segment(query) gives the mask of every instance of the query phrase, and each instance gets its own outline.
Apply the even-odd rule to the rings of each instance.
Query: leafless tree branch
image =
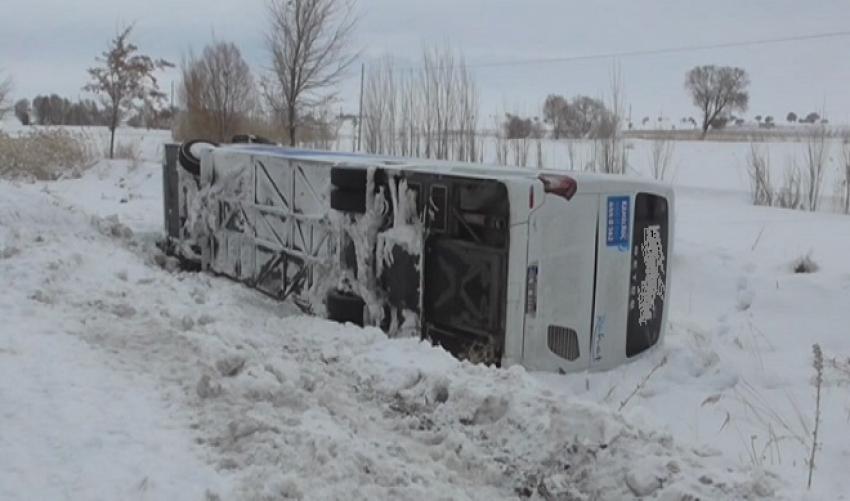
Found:
[[[694,105],[698,107],[703,115],[702,128],[702,137],[704,138],[712,124],[726,113],[737,110],[746,111],[748,104],[749,96],[747,89],[750,82],[746,71],[741,68],[733,67],[707,65],[695,67],[686,74],[685,88],[690,92]]]
[[[266,39],[267,46],[272,57],[272,73],[263,83],[265,96],[272,109],[288,129],[290,145],[296,145],[300,116],[307,107],[328,102],[333,96],[331,89],[338,84],[357,54],[350,50],[351,39],[357,20],[354,14],[354,4],[348,0],[271,0],[268,7],[271,23]]]
[[[0,119],[2,119],[12,108],[10,100],[13,87],[13,79],[8,75],[6,78],[0,78]]]
[[[197,137],[205,137],[219,141],[227,141],[242,127],[249,114],[255,109],[256,90],[254,80],[249,67],[238,48],[232,43],[220,41],[214,41],[204,49],[201,56],[197,57],[191,53],[185,58],[181,65],[182,80],[180,90],[180,96],[185,112],[184,122],[186,131]]]
[[[109,151],[110,158],[114,157],[114,142],[115,130],[126,113],[139,103],[149,105],[163,101],[166,96],[159,89],[154,71],[173,66],[170,62],[161,59],[155,60],[148,56],[138,53],[138,47],[128,40],[134,27],[130,25],[121,30],[110,42],[107,49],[96,60],[100,65],[88,69],[91,82],[84,86],[83,90],[100,95],[103,103],[109,111],[110,144]]]

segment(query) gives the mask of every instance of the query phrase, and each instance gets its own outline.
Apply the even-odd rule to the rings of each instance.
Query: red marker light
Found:
[[[560,196],[569,201],[577,193],[577,183],[575,179],[565,175],[542,174],[538,176],[541,182],[543,183],[545,192]]]

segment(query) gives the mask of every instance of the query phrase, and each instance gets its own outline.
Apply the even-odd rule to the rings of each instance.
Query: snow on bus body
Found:
[[[198,227],[188,233],[201,244],[204,267],[243,281],[277,297],[290,298],[306,310],[328,318],[329,294],[338,290],[361,299],[362,322],[380,326],[391,335],[421,334],[461,357],[549,371],[571,372],[612,368],[656,345],[664,336],[671,250],[673,195],[669,186],[626,177],[295,149],[256,145],[231,145],[202,153],[200,187],[195,202],[183,203],[197,212],[185,219]],[[334,210],[333,197],[343,201],[344,210]],[[365,191],[365,198],[351,195],[351,189]],[[360,207],[349,214],[352,201]]]

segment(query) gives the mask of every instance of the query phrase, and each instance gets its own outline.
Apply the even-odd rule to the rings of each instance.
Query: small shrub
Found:
[[[771,181],[769,159],[769,153],[760,149],[753,143],[751,146],[750,154],[747,160],[747,170],[751,183],[751,192],[752,200],[754,205],[772,206],[774,202],[774,198],[775,192]]]
[[[790,164],[786,166],[782,185],[779,190],[775,193],[774,200],[776,206],[789,209],[799,209],[803,207],[803,199],[802,176],[800,171],[793,159]]]
[[[819,267],[816,262],[812,259],[810,254],[807,254],[796,259],[792,264],[792,269],[794,273],[801,274],[813,273],[819,270]]]
[[[96,157],[86,138],[81,135],[72,133],[63,129],[36,129],[20,135],[13,136],[0,132],[0,177],[42,180],[54,180],[63,177],[79,177],[85,169],[94,164]]]
[[[129,160],[131,169],[135,169],[139,166],[141,159],[141,148],[139,142],[116,142],[114,150],[114,159],[118,159]],[[104,150],[104,157],[108,157],[109,153],[109,147],[108,142]]]
[[[140,157],[140,149],[138,143],[128,142],[126,143],[120,142],[115,145],[114,158],[119,159],[138,160]]]
[[[827,165],[827,160],[829,156],[829,144],[826,140],[827,137],[826,128],[822,126],[818,126],[807,138],[806,147],[806,153],[804,167],[805,201],[807,210],[816,211],[818,207],[820,199],[824,173]]]
[[[652,141],[650,158],[652,169],[653,178],[659,181],[663,181],[669,178],[672,170],[672,161],[674,149],[674,143],[664,138],[659,138]]]

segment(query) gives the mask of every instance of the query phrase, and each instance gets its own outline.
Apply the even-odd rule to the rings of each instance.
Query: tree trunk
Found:
[[[296,110],[294,105],[289,105],[287,112],[287,116],[289,135],[289,142],[291,147],[296,147]]]
[[[110,128],[110,142],[109,157],[110,159],[114,159],[114,149],[115,129],[116,129],[114,125]]]
[[[119,120],[119,109],[117,105],[113,104],[110,126],[110,145],[109,158],[114,160],[114,146],[115,134],[116,130]]]

